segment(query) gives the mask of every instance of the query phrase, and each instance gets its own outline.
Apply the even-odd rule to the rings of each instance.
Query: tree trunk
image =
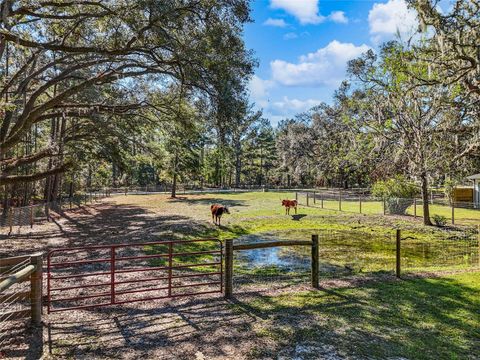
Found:
[[[176,153],[174,161],[173,182],[172,186],[171,197],[174,198],[176,197],[177,177],[178,175],[177,173],[178,159],[179,161],[178,156]]]
[[[172,198],[176,198],[176,194],[177,180],[177,175],[176,171],[173,175],[173,181],[172,185],[171,196]]]
[[[235,164],[235,186],[237,189],[240,185],[241,175],[242,162],[241,161],[241,143],[239,142],[238,141],[235,147],[235,155],[236,159]]]
[[[65,116],[61,116],[63,117],[57,121],[57,125],[56,134],[57,142],[59,145],[59,157],[57,160],[59,164],[63,163],[63,159],[64,157],[63,153],[64,147],[64,141],[66,125],[66,120]],[[56,201],[61,195],[61,185],[62,181],[63,173],[55,175],[53,179],[51,193],[52,191],[52,199]]]
[[[424,225],[429,226],[433,225],[430,219],[429,208],[428,187],[428,182],[426,173],[422,173],[421,178],[422,199],[423,203],[423,211]]]

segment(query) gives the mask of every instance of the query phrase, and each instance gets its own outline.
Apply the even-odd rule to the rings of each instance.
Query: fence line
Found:
[[[323,209],[348,212],[353,212],[361,214],[406,215],[412,215],[416,218],[421,216],[423,200],[416,198],[404,198],[388,199],[375,197],[360,191],[351,190],[347,191],[331,190],[320,190],[310,191],[302,190],[295,192],[295,197],[301,205],[319,207]],[[443,218],[450,219],[451,223],[455,224],[456,211],[461,210],[480,210],[480,204],[470,202],[448,201],[447,199],[438,197],[429,197],[429,203],[432,217],[436,212],[440,212],[439,216]],[[441,207],[440,209],[434,207],[436,206]]]
[[[40,220],[50,220],[50,211],[52,210],[58,212],[68,209],[78,208],[89,203],[93,203],[105,197],[111,195],[107,192],[89,192],[91,193],[79,194],[72,197],[63,197],[55,201],[29,205],[24,207],[9,207],[7,211],[0,218],[0,227],[9,227],[9,235],[13,232],[13,228],[16,226],[20,227],[24,226],[28,226],[31,228]]]
[[[478,271],[480,267],[480,229],[473,230],[440,232],[435,235],[423,234],[423,236],[411,235],[408,230],[395,229],[385,234],[379,234],[354,230],[318,230],[318,249],[319,255],[316,268],[313,272],[308,249],[313,243],[306,240],[292,240],[237,243],[227,239],[225,250],[226,270],[226,297],[231,296],[234,276],[238,281],[236,286],[240,286],[257,283],[266,289],[281,284],[284,279],[289,283],[300,278],[304,283],[308,271],[325,280],[330,279],[349,278],[357,276],[371,276],[387,274],[402,277],[412,274],[440,273],[446,271]],[[251,254],[245,257],[237,256],[235,266],[233,262],[233,254],[243,250],[258,252],[258,257]],[[254,265],[259,258],[262,265]],[[246,273],[245,268],[250,269]]]
[[[408,208],[409,214],[415,217],[421,216],[423,200],[415,198],[399,199],[391,201],[371,196],[368,189],[361,188],[345,190],[337,189],[329,189],[267,188],[263,187],[235,188],[218,188],[190,189],[186,186],[181,186],[176,193],[193,194],[231,192],[247,192],[261,190],[275,192],[295,192],[295,197],[302,205],[318,207],[324,209],[365,214],[396,214],[395,209]],[[147,185],[140,187],[106,187],[102,189],[94,189],[88,190],[82,194],[77,194],[72,197],[61,197],[56,201],[31,205],[23,207],[12,207],[0,217],[0,227],[9,227],[9,235],[13,232],[13,226],[28,226],[32,228],[39,218],[50,218],[50,209],[57,211],[79,207],[83,204],[91,203],[106,197],[124,195],[158,193],[167,194],[172,190],[165,185]],[[474,203],[462,202],[450,202],[437,194],[429,197],[429,204],[451,209],[445,215],[455,225],[456,211],[461,209],[480,210],[480,206]],[[433,216],[435,211],[431,211]]]
[[[238,251],[278,247],[289,246],[306,246],[311,248],[311,286],[314,288],[319,288],[319,240],[318,235],[313,234],[310,241],[275,241],[256,243],[234,245],[233,239],[227,239],[225,242],[225,268],[224,291],[224,295],[226,299],[232,298],[233,294],[234,256],[234,251]]]
[[[30,317],[33,324],[37,326],[41,324],[42,300],[42,276],[43,256],[42,252],[30,255],[0,259],[0,345],[3,345],[8,339],[6,331],[12,321],[18,320]],[[30,284],[25,291],[26,286],[20,285],[30,280]]]

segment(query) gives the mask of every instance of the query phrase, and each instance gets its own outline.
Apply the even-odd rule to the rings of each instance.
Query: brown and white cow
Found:
[[[224,206],[220,204],[212,204],[211,206],[212,220],[216,225],[218,220],[218,225],[220,226],[221,215],[222,217],[223,213],[230,214],[228,207]]]
[[[297,208],[298,204],[297,200],[291,200],[285,199],[283,200],[282,201],[282,206],[285,206],[286,215],[289,215],[290,208],[294,208],[295,210],[295,214],[297,214]]]

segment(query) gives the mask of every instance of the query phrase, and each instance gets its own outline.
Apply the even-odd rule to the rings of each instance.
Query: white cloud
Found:
[[[274,81],[263,79],[256,75],[254,75],[250,81],[249,85],[250,95],[255,104],[255,108],[259,110],[263,110],[263,115],[271,121],[274,126],[284,119],[293,117],[299,113],[307,110],[321,103],[321,100],[309,98],[303,100],[286,96],[274,101],[270,101],[270,90],[274,89],[277,85]]]
[[[317,51],[300,57],[298,63],[292,63],[281,60],[275,60],[270,63],[271,67],[273,80],[283,85],[290,86],[319,86],[323,85],[332,86],[338,86],[345,76],[346,64],[349,60],[354,59],[371,48],[364,44],[359,46],[349,43],[344,43],[334,40],[325,47],[317,50]]]
[[[290,33],[286,33],[283,37],[284,40],[290,40],[298,38],[298,35],[297,34],[293,32],[288,32]]]
[[[317,24],[323,22],[325,19],[325,17],[319,14],[318,0],[270,0],[270,4],[271,8],[276,9],[281,9],[292,15],[298,19],[301,24]]]
[[[301,112],[305,111],[321,103],[321,101],[316,99],[309,99],[303,100],[295,99],[291,99],[286,96],[284,96],[281,101],[273,102],[272,107],[274,109],[280,113],[286,116],[292,115]]]
[[[262,24],[264,25],[278,27],[283,27],[281,28],[288,26],[288,24],[282,19],[277,19],[269,18]]]
[[[373,43],[378,43],[389,39],[393,36],[398,33],[402,36],[410,36],[414,34],[418,27],[417,15],[415,10],[408,8],[406,2],[403,0],[390,0],[386,3],[375,3],[369,13],[368,20]]]
[[[283,96],[281,99],[273,102],[269,102],[265,105],[260,108],[262,108],[264,117],[268,118],[272,124],[272,125],[276,126],[280,121],[288,118],[292,118],[296,115],[300,113],[308,110],[315,106],[319,105],[322,101],[322,100],[310,98],[304,99],[290,98],[287,96]]]
[[[327,20],[339,23],[348,23],[348,19],[343,11],[333,11],[330,15],[326,16],[321,15],[319,11],[319,0],[270,0],[270,7],[274,9],[281,9],[297,18],[301,24],[318,24]]]
[[[269,94],[269,90],[274,86],[274,82],[271,80],[265,80],[255,75],[254,75],[249,82],[249,86],[250,94],[254,102],[261,106],[266,106],[267,102],[266,98],[267,98]]]
[[[327,17],[332,21],[338,23],[344,23],[344,24],[348,23],[348,19],[343,11],[334,11]]]

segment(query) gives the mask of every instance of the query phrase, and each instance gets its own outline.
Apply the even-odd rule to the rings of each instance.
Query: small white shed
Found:
[[[468,179],[472,181],[473,181],[473,199],[474,207],[476,208],[480,208],[480,173],[478,174],[472,175],[466,178]]]

